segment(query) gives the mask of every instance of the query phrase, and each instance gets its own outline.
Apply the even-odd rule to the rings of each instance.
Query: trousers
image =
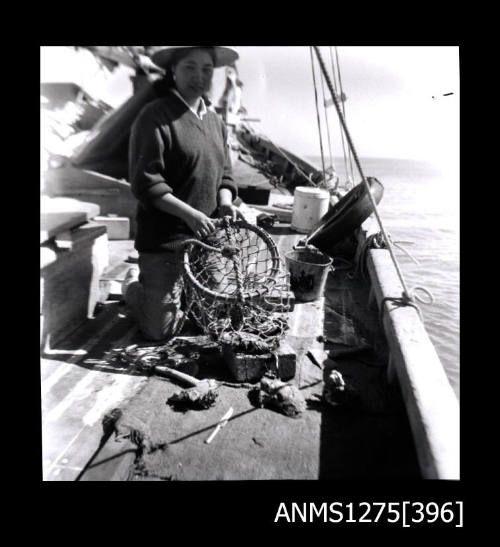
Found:
[[[169,339],[177,335],[184,323],[184,314],[181,308],[181,298],[183,285],[181,256],[178,252],[145,253],[139,253],[139,278],[123,286],[122,292],[124,299],[136,321],[143,336],[147,339],[157,341]]]

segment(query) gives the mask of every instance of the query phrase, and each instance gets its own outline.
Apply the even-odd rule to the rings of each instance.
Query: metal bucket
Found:
[[[294,292],[296,299],[302,302],[308,302],[316,300],[323,294],[328,274],[332,267],[333,260],[328,256],[318,250],[307,248],[289,251],[285,254],[285,258],[288,269],[290,273],[290,288]]]

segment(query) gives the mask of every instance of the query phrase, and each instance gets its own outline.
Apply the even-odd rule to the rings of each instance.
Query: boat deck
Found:
[[[352,409],[341,410],[311,401],[308,409],[297,420],[268,409],[254,407],[248,397],[248,389],[220,386],[217,403],[208,410],[177,412],[165,403],[181,387],[172,381],[158,376],[146,377],[132,366],[120,368],[106,362],[106,351],[134,343],[145,344],[132,320],[127,316],[119,294],[111,294],[98,313],[69,337],[43,355],[41,361],[44,480],[214,480],[418,478],[420,474],[407,416],[397,388],[388,384],[386,379],[387,347],[378,325],[378,312],[368,306],[368,288],[339,271],[329,277],[324,296],[315,302],[297,303],[290,317],[290,328],[285,337],[297,354],[297,371],[293,381],[303,392],[306,399],[321,393],[323,374],[335,367],[359,396]],[[140,466],[134,465],[135,452],[129,443],[121,443],[103,433],[102,419],[112,408],[120,408],[133,423],[139,423],[155,443],[164,443],[165,448],[142,456]],[[125,261],[133,249],[133,241],[110,241],[111,260],[118,280],[126,269]],[[279,224],[269,230],[283,255],[302,237],[291,231],[289,225]],[[222,362],[201,368],[198,376],[232,380],[226,366]],[[204,442],[217,422],[232,405],[235,413],[209,446]]]

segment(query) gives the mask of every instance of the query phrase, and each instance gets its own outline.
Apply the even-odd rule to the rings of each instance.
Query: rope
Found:
[[[359,276],[363,279],[366,279],[367,275],[367,270],[366,266],[367,258],[367,251],[374,248],[377,249],[387,248],[382,236],[382,232],[378,232],[378,233],[370,235],[366,240],[359,251],[355,265],[355,272],[347,275],[352,280],[355,276]],[[434,297],[431,291],[423,287],[418,286],[413,288],[410,293],[411,300],[415,299],[424,304],[434,304]],[[405,249],[396,242],[392,243],[405,252],[417,264],[419,264],[417,260]],[[419,290],[426,293],[430,298],[426,301],[424,300],[415,293]],[[392,241],[390,234],[388,234],[389,239]],[[404,242],[408,244],[412,242]]]
[[[414,302],[415,299],[427,304],[433,302],[433,296],[428,290],[422,287],[416,287],[410,292],[407,287],[401,270],[395,256],[391,241],[385,230],[384,226],[378,211],[377,205],[371,193],[369,184],[364,174],[344,117],[341,111],[339,103],[334,91],[320,52],[318,46],[312,46],[315,50],[318,61],[323,72],[339,117],[340,121],[357,167],[361,176],[362,180],[366,187],[371,204],[385,242],[403,289],[402,297],[398,298],[387,297],[382,300],[381,305],[380,319],[382,320],[382,316],[384,308],[384,301],[391,301],[400,306],[412,306],[417,310],[422,321],[424,321],[420,310]],[[416,290],[421,290],[427,293],[430,298],[429,303],[416,296]]]
[[[243,304],[244,300],[243,289],[243,275],[241,269],[241,262],[235,254],[232,257],[233,269],[236,276],[236,286],[237,302],[232,307],[230,311],[231,325],[234,330],[238,330],[242,327],[244,318],[243,313]],[[223,222],[225,233],[231,247],[237,248],[232,227],[230,226],[230,217],[224,217]]]
[[[243,281],[240,261],[234,258],[235,254],[239,254],[237,252],[231,256],[233,264],[233,268],[236,275],[236,279],[237,293],[239,302],[243,302],[244,299],[243,294]],[[224,228],[227,238],[230,243],[230,247],[237,249],[233,231],[229,221],[229,217],[224,217]]]
[[[381,233],[379,232],[366,237],[367,238],[359,250],[355,264],[354,272],[348,274],[348,277],[351,279],[358,277],[362,279],[367,279],[367,270],[366,266],[367,260],[367,253],[369,249],[374,248],[381,249],[379,248],[384,248],[385,244],[381,237]]]
[[[312,46],[314,49],[328,86],[341,123],[345,133],[346,138],[352,152],[356,165],[361,176],[362,180],[366,187],[369,198],[382,233],[398,276],[403,287],[403,298],[412,301],[400,268],[398,264],[391,244],[386,232],[378,211],[377,205],[371,193],[369,184],[364,174],[349,131],[348,129],[337,98],[334,92],[331,81],[327,72],[320,52],[318,46]]]
[[[416,309],[422,322],[423,322],[423,317],[420,309],[417,304],[413,302],[407,297],[404,295],[400,297],[387,297],[383,298],[380,304],[379,320],[382,324],[385,309],[384,302],[391,302],[395,304],[395,308],[400,307],[406,306],[410,306]]]
[[[327,131],[328,145],[330,165],[335,173],[333,155],[331,142],[329,125],[328,120],[328,116],[326,104],[325,99],[326,96],[324,86],[324,78],[322,73],[320,73],[321,79],[321,83],[323,99],[323,103],[324,113]],[[337,191],[339,181],[338,177],[333,189],[334,192]]]
[[[340,66],[337,47],[335,47],[335,51],[337,66],[337,73],[339,84],[340,95],[341,99],[344,95],[341,77]],[[354,172],[352,162],[352,157],[350,149],[348,148],[347,152],[349,160],[350,168],[350,175],[353,186],[354,184]],[[342,108],[344,119],[346,119],[345,107],[345,103],[342,99]],[[343,140],[343,134],[341,130],[341,135]]]
[[[312,47],[310,47],[311,66],[312,70],[315,101],[317,118],[320,146],[322,164],[323,176],[323,180],[326,181],[326,175],[325,168],[323,147],[321,127],[320,117],[319,112],[318,99],[317,88],[315,75],[314,62],[312,51]]]
[[[404,242],[398,242],[394,241],[393,240],[393,245],[405,253],[415,264],[419,265],[419,263],[417,259],[406,249],[400,244]],[[412,243],[410,242],[405,242],[406,243]]]
[[[346,174],[347,180],[352,183],[353,179],[352,172],[352,168],[349,174],[349,167],[347,159],[344,136],[342,129],[340,127],[340,134],[342,146],[344,163]],[[330,61],[331,69],[333,77],[333,81],[335,93],[338,93],[337,79],[334,67],[333,59],[332,54],[332,49],[330,45],[329,51],[330,57]]]
[[[380,304],[379,320],[382,322],[385,309],[384,302],[391,302],[395,304],[395,307],[408,306],[414,307],[417,311],[423,323],[423,315],[418,305],[413,301],[416,300],[424,304],[431,304],[435,301],[433,295],[429,290],[424,287],[414,287],[408,296],[404,294],[400,297],[387,297],[383,298]],[[366,260],[367,258],[367,251],[372,248],[386,248],[386,244],[382,238],[382,233],[379,232],[368,237],[361,248],[357,258],[354,272],[346,275],[351,279],[358,276],[365,280],[367,276]],[[420,296],[415,293],[418,291],[423,291],[429,296],[429,300],[423,300]],[[406,252],[405,248],[400,248]],[[410,254],[409,256],[415,260]]]
[[[408,297],[403,294],[401,297],[387,297],[383,298],[380,304],[379,320],[382,322],[385,309],[384,302],[392,302],[395,306],[395,308],[405,306],[410,306],[416,309],[422,322],[424,321],[423,316],[421,310],[414,300],[418,300],[420,302],[424,304],[432,304],[434,301],[432,293],[423,287],[414,287]],[[426,293],[429,297],[428,301],[423,300],[422,298],[415,294],[418,289]]]
[[[378,232],[369,236],[368,237],[358,252],[354,273],[349,276],[352,279],[359,276],[363,279],[367,279],[366,267],[367,251],[372,248],[376,249],[387,248],[382,238],[381,232]],[[388,236],[391,240],[394,246],[404,252],[407,256],[413,260],[415,264],[419,265],[418,260],[408,251],[400,243],[413,243],[411,242],[398,242],[392,241],[392,237],[389,233]]]

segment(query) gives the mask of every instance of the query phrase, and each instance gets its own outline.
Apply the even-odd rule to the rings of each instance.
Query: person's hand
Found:
[[[184,221],[188,224],[189,228],[193,231],[194,235],[200,239],[205,237],[214,231],[215,227],[211,219],[203,213],[194,209],[193,212],[185,216]]]
[[[221,219],[226,216],[230,216],[233,221],[237,220],[239,218],[244,219],[242,214],[237,207],[231,204],[221,204],[218,209],[218,215]]]

